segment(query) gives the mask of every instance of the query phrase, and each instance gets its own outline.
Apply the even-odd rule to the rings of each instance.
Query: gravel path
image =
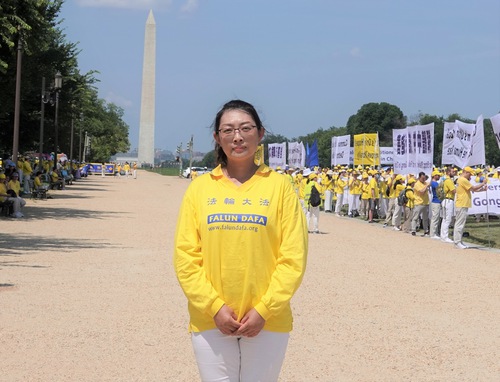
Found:
[[[196,381],[198,376],[187,330],[188,321],[185,297],[177,283],[172,267],[173,237],[178,206],[189,181],[140,171],[138,179],[90,177],[74,184],[65,191],[53,191],[54,198],[46,201],[27,201],[24,219],[0,218],[0,381]],[[448,244],[389,230],[359,221],[321,213],[319,235],[311,235],[308,268],[302,285],[293,301],[295,324],[281,377],[282,381],[494,381],[500,377],[500,253],[476,250],[456,250]]]

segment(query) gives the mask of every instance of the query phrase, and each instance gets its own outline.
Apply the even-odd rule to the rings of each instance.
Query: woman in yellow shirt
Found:
[[[370,191],[369,178],[367,173],[362,174],[361,191],[360,217],[366,218],[368,212],[369,200],[371,197]]]
[[[335,215],[337,216],[341,216],[341,209],[344,203],[344,197],[343,199],[344,191],[345,187],[346,189],[347,183],[346,172],[345,170],[341,170],[338,176],[338,178],[335,184],[334,193],[335,191],[336,196]]]
[[[333,172],[332,170],[328,170],[327,172],[322,175],[321,183],[322,189],[322,193],[324,196],[324,208],[325,212],[332,212],[333,189],[333,177],[332,179]]]
[[[215,117],[213,137],[215,141],[218,166],[207,176],[200,177],[189,185],[180,208],[175,238],[174,267],[180,284],[188,300],[191,339],[202,380],[219,380],[276,381],[279,375],[292,325],[291,299],[301,282],[305,268],[308,241],[305,217],[295,191],[288,180],[265,165],[256,166],[254,156],[266,130],[253,106],[243,101],[235,100],[225,104]]]

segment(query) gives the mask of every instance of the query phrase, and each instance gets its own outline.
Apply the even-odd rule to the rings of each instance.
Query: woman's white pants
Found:
[[[281,333],[262,330],[258,335],[253,338],[224,335],[217,329],[192,333],[192,342],[202,382],[203,381],[254,382],[268,382],[277,381],[285,355],[289,337],[289,333]]]

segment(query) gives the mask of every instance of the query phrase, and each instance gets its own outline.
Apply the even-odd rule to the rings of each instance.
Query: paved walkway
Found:
[[[54,199],[46,201],[28,201],[23,220],[0,218],[0,381],[194,381],[198,378],[187,329],[186,301],[172,271],[172,243],[178,206],[189,181],[140,171],[138,179],[90,177],[74,184],[65,191],[53,191]],[[500,374],[500,256],[493,252],[473,250],[459,251],[449,245],[424,238],[414,237],[357,221],[322,214],[320,221],[321,235],[311,235],[308,267],[304,281],[293,301],[295,324],[281,377],[282,381],[494,381]]]

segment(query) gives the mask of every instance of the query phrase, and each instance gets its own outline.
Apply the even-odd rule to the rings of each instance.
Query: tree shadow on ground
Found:
[[[68,253],[83,249],[108,248],[114,247],[114,245],[110,243],[97,240],[87,240],[75,238],[55,238],[43,236],[21,234],[17,235],[0,233],[0,256],[13,256],[28,255],[31,253],[36,252],[51,251],[61,253]],[[4,263],[0,261],[0,265],[4,265]]]
[[[26,205],[23,209],[23,213],[24,215],[23,220],[42,220],[46,219],[55,220],[78,219],[103,219],[121,215],[126,215],[126,213],[120,212],[101,211],[95,210],[87,210],[68,208],[56,208],[44,207],[41,202],[34,205]]]
[[[108,191],[107,189],[102,187],[102,185],[97,187],[90,187],[86,185],[78,186],[72,185],[68,185],[65,190],[56,190],[51,192],[60,193],[64,193],[70,191]]]
[[[83,197],[80,195],[72,194],[64,191],[55,193],[50,191],[47,195],[47,199],[32,199],[28,197],[22,197],[26,200],[30,200],[34,202],[35,203],[48,201],[46,200],[50,199],[56,200],[65,199],[80,199],[84,198],[86,199],[90,199],[94,198],[91,196],[87,196]]]

